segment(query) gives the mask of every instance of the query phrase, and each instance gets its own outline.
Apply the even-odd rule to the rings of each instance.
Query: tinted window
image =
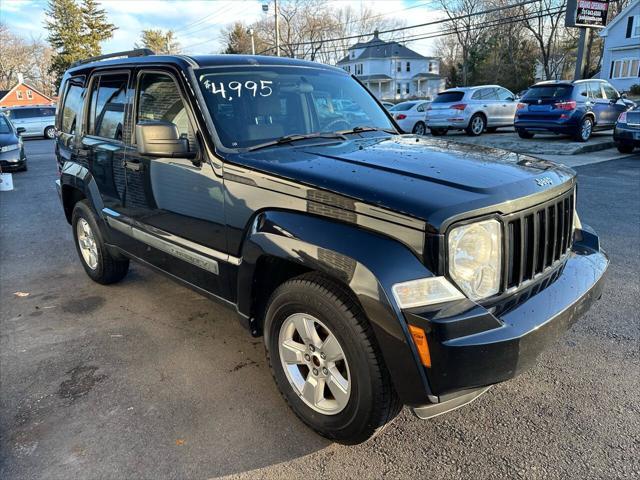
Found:
[[[10,126],[8,121],[5,116],[0,114],[0,134],[4,134],[13,133],[13,131]]]
[[[122,140],[125,116],[125,109],[127,101],[126,89],[128,78],[127,74],[120,74],[116,75],[104,75],[97,78],[93,85],[93,90],[91,96],[91,102],[88,133],[101,137],[118,140]]]
[[[541,99],[546,98],[557,99],[567,99],[571,97],[573,86],[571,85],[542,85],[540,86],[532,86],[523,97],[523,99]]]
[[[203,69],[198,72],[201,89],[222,143],[229,148],[242,148],[270,141],[286,135],[322,133],[350,130],[359,126],[394,129],[385,112],[371,97],[367,90],[346,74],[317,68],[251,66]]]
[[[76,84],[71,84],[67,92],[62,109],[61,131],[70,134],[76,134],[77,123],[82,117],[82,112],[85,90],[86,89]]]
[[[590,97],[596,99],[603,99],[604,97],[603,93],[602,92],[601,86],[599,82],[589,82]]]
[[[398,104],[393,107],[390,108],[389,111],[406,111],[411,109],[416,103],[417,102],[404,102],[399,104]]]
[[[38,110],[39,116],[45,117],[54,116],[55,116],[55,108],[39,108]]]
[[[602,86],[605,95],[607,99],[612,100],[617,100],[619,97],[618,92],[610,85],[606,83],[603,83]]]
[[[503,88],[498,88],[497,91],[498,99],[501,100],[513,100],[514,98],[514,94],[509,91]]]
[[[173,79],[167,75],[154,73],[147,73],[142,75],[139,82],[137,116],[137,121],[161,120],[173,123],[177,128],[180,135],[189,139],[189,145],[192,150],[196,147],[195,136],[191,127],[185,106],[177,86]]]
[[[577,99],[584,99],[584,97],[588,97],[588,87],[586,83],[580,83],[575,85],[575,94]]]
[[[439,93],[435,99],[434,99],[433,103],[447,103],[461,101],[464,96],[464,92],[458,91],[452,91],[450,92],[445,92]]]
[[[11,118],[17,119],[17,120],[21,119],[25,119],[32,118],[36,116],[37,116],[37,110],[32,108],[22,108],[18,109],[12,110]]]

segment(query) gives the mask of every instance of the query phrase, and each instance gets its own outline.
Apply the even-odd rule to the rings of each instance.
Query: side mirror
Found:
[[[26,128],[22,127],[18,127],[17,126],[16,131],[18,135],[22,135],[25,131],[26,133]]]
[[[158,120],[159,121],[144,121],[137,124],[135,128],[136,140],[138,152],[142,155],[157,157],[188,158],[193,160],[197,154],[190,152],[188,139],[180,137],[177,126],[171,122]]]
[[[514,97],[507,97],[507,99],[505,100],[512,102],[516,100],[516,98]]]
[[[627,93],[624,93],[624,92],[620,94],[620,98],[624,100],[627,99]]]

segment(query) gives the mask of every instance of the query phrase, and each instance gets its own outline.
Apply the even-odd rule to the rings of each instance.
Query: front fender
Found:
[[[420,363],[401,311],[392,299],[391,288],[394,283],[433,275],[406,246],[383,235],[347,224],[305,214],[283,211],[268,211],[257,216],[243,245],[242,260],[238,274],[238,310],[248,315],[251,309],[253,280],[257,263],[262,256],[272,256],[294,262],[313,270],[322,272],[349,286],[356,295],[370,322],[398,394],[404,403],[416,405],[427,403],[430,390],[424,370]]]

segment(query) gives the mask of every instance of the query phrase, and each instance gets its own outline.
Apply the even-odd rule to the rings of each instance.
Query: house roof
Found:
[[[19,82],[9,90],[0,90],[0,101],[1,101],[21,85],[23,85],[27,87],[31,90],[48,99],[53,103],[54,99],[40,91],[31,85],[25,82]]]
[[[11,90],[0,90],[0,100],[2,100],[10,91]]]
[[[371,81],[392,80],[392,79],[389,75],[383,74],[374,74],[372,75],[356,75],[357,78],[361,81]]]
[[[640,6],[640,0],[634,0],[613,19],[605,28],[600,31],[599,35],[602,37],[606,37],[608,34],[611,28],[624,18],[627,18],[631,12],[632,9]]]
[[[433,73],[422,72],[417,74],[412,77],[412,79],[418,80],[419,78],[420,80],[427,79],[438,79],[442,78],[441,76]]]
[[[405,59],[425,59],[434,57],[426,57],[416,52],[397,42],[393,41],[387,42],[379,38],[377,32],[375,32],[373,38],[366,42],[359,42],[351,46],[348,50],[363,50],[358,56],[352,59],[349,55],[337,62],[339,64],[354,60],[360,60],[372,58],[382,58],[397,57]]]

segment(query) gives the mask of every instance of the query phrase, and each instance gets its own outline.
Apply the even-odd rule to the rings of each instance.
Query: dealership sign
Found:
[[[602,28],[606,27],[609,4],[609,0],[596,1],[588,0],[568,0],[567,3],[565,26],[570,27],[581,27]]]

